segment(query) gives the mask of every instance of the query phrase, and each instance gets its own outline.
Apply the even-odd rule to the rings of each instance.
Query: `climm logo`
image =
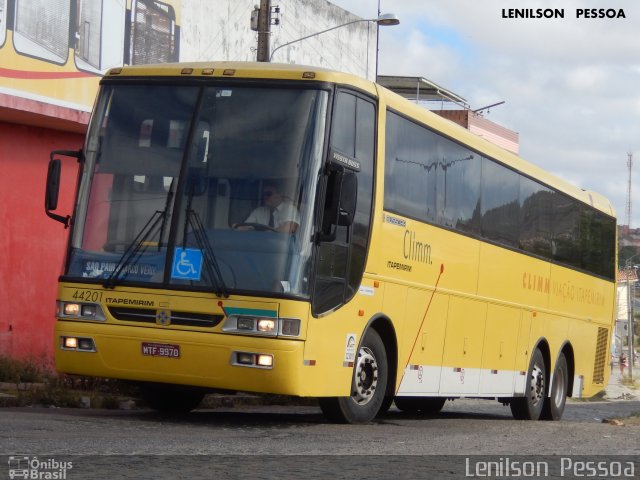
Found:
[[[416,233],[409,230],[406,230],[404,235],[403,250],[404,259],[416,261],[427,264],[431,264],[432,262],[431,254],[432,248],[430,244],[421,241],[416,238]]]
[[[529,290],[547,294],[550,292],[550,278],[530,273],[525,272],[523,275],[522,284],[523,288]]]

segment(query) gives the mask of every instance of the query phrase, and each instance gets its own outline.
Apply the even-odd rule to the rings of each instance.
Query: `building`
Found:
[[[204,60],[254,60],[257,35],[251,28],[251,15],[256,2],[250,0],[66,0],[0,0],[0,204],[2,231],[0,240],[0,355],[50,358],[53,350],[53,330],[57,278],[60,274],[68,231],[45,216],[43,207],[45,182],[50,152],[55,149],[80,150],[101,74],[112,67],[127,64]],[[279,49],[277,60],[336,68],[370,78],[375,74],[376,31],[370,22],[357,22],[317,38]],[[277,46],[320,30],[361,19],[323,0],[307,0],[303,2],[290,1],[278,13],[279,25],[272,27],[272,46]],[[71,213],[78,166],[73,158],[64,163],[61,193],[58,212],[64,215]]]
[[[638,281],[637,269],[627,269],[625,270],[619,270],[617,276],[617,298],[616,296],[617,312],[615,329],[612,341],[612,352],[621,352],[621,347],[628,344],[629,332],[629,314],[634,315],[637,311],[634,304],[635,295]],[[632,301],[630,305],[630,298]]]
[[[480,112],[471,110],[469,104],[464,98],[432,81],[422,77],[392,76],[379,75],[377,79],[378,83],[408,99],[423,105],[435,113],[460,125],[474,133],[499,146],[516,154],[519,154],[519,134],[483,117]]]

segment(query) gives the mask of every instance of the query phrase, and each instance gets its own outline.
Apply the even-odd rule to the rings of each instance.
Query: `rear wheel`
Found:
[[[155,410],[168,413],[187,413],[194,409],[200,404],[203,399],[205,394],[202,390],[193,388],[177,386],[153,384],[141,385],[141,390],[143,398],[149,407]]]
[[[561,353],[556,363],[553,376],[550,396],[546,397],[541,417],[543,419],[556,421],[561,419],[565,407],[568,389],[568,368],[566,359],[563,353]]]
[[[525,396],[513,398],[510,403],[511,410],[514,418],[521,420],[538,420],[541,416],[546,396],[547,388],[546,368],[544,358],[539,349],[535,349],[531,359],[526,381],[525,392]]]
[[[404,412],[430,414],[436,414],[442,409],[446,401],[446,397],[396,397],[394,400],[397,408]]]
[[[330,420],[342,423],[366,423],[370,421],[377,415],[381,408],[384,400],[388,378],[388,371],[386,351],[383,342],[375,330],[369,329],[360,343],[355,365],[350,397],[319,398],[320,406],[323,412]]]

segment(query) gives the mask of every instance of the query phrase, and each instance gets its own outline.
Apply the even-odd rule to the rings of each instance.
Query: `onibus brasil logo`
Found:
[[[38,457],[22,456],[10,456],[8,461],[9,469],[9,478],[12,479],[62,480],[67,479],[67,471],[73,468],[72,461],[60,461],[52,458],[42,459],[38,459]]]

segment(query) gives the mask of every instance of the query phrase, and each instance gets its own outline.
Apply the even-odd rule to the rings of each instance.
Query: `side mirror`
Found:
[[[65,228],[69,228],[71,216],[62,216],[51,212],[57,209],[60,188],[61,168],[61,160],[53,157],[57,154],[74,157],[81,161],[81,151],[52,151],[50,157],[50,161],[48,167],[45,196],[45,214],[49,217],[64,224]]]
[[[353,223],[355,215],[357,200],[357,177],[354,172],[348,171],[343,174],[342,183],[340,193],[340,200],[338,216],[338,225],[343,226],[351,226]]]
[[[45,210],[48,214],[50,210],[56,210],[58,202],[61,172],[61,161],[58,159],[51,159],[48,168],[45,198]]]
[[[341,169],[331,169],[327,183],[327,189],[325,199],[325,205],[322,226],[322,230],[319,235],[319,240],[331,242],[335,240],[336,236],[335,226],[348,226],[352,225],[354,219],[357,199],[357,177],[355,173]]]

